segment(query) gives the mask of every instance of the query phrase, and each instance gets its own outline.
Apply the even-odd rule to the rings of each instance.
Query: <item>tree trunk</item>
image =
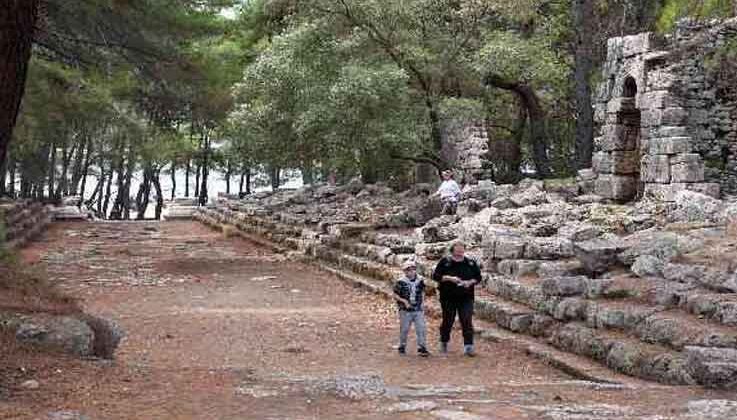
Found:
[[[199,199],[200,193],[199,195],[200,183],[200,182],[201,167],[202,169],[201,162],[197,164],[195,175],[195,187],[194,196]]]
[[[204,135],[204,152],[202,166],[201,184],[199,192],[199,204],[202,206],[206,205],[208,200],[208,195],[207,184],[209,172],[209,151],[210,146],[209,139],[206,133]]]
[[[172,186],[171,195],[171,200],[174,201],[176,194],[176,163],[172,161],[171,166],[171,175],[170,173]],[[157,176],[156,181],[160,184],[158,177]],[[160,185],[157,187],[160,188]]]
[[[148,174],[147,170],[144,170],[144,180],[140,183],[138,191],[136,197],[135,204],[138,211],[138,215],[137,218],[140,219],[142,218],[141,215],[142,214],[141,209],[143,205],[143,198],[146,184],[148,180]]]
[[[0,197],[5,196],[7,192],[6,190],[7,168],[7,164],[9,159],[7,159],[3,161],[0,161]]]
[[[187,198],[191,195],[189,194],[190,188],[190,179],[191,163],[191,159],[188,158],[186,163],[185,170],[185,197]]]
[[[119,220],[122,218],[123,208],[122,210],[123,202],[123,198],[125,182],[125,156],[124,158],[125,145],[123,144],[119,149],[118,161],[116,170],[117,174],[116,176],[117,192],[109,218],[112,220]]]
[[[434,152],[439,153],[442,148],[442,137],[440,125],[440,119],[435,100],[432,98],[431,94],[428,90],[425,94],[425,101],[428,111],[428,115],[430,123],[431,133],[431,140]],[[440,163],[445,167],[445,162]]]
[[[20,185],[19,196],[22,198],[29,198],[30,196],[31,188],[32,186],[26,174],[21,170],[20,181]]]
[[[245,176],[245,171],[242,171],[240,175],[239,186],[239,197],[240,199],[243,195],[243,191]]]
[[[90,146],[90,138],[85,138],[84,142],[81,142],[77,152],[74,158],[74,162],[72,170],[71,181],[69,187],[69,191],[70,195],[74,195],[78,194],[79,184],[82,177],[82,173],[84,169],[83,166],[88,161],[87,156],[87,150]]]
[[[246,194],[249,195],[251,194],[251,172],[250,168],[247,168],[246,171]]]
[[[155,219],[160,221],[163,207],[163,196],[159,178],[160,175],[158,170],[151,179],[156,190],[157,197],[155,211]]]
[[[5,162],[20,108],[25,89],[28,67],[31,55],[32,45],[38,13],[39,0],[5,0],[0,8],[0,162]]]
[[[52,142],[50,149],[50,154],[48,170],[48,196],[50,200],[54,198],[55,188],[55,183],[56,161],[56,143]]]
[[[134,160],[135,156],[133,144],[130,144],[128,152],[125,183],[125,193],[123,196],[123,212],[124,220],[130,220],[130,191],[131,181],[135,164]]]
[[[90,137],[86,142],[87,143],[85,156],[80,177],[81,177],[81,186],[79,191],[80,197],[80,207],[84,200],[85,191],[86,187],[87,177],[89,173],[89,169],[91,164],[90,160],[93,149],[93,143]],[[74,187],[76,194],[77,190],[76,183]]]
[[[270,171],[270,178],[272,190],[275,191],[279,188],[280,182],[279,177],[280,169],[277,167],[272,167]]]
[[[530,124],[530,131],[532,146],[533,161],[535,162],[538,177],[542,178],[549,177],[551,173],[547,151],[547,135],[545,114],[542,108],[538,97],[533,88],[526,84],[511,80],[504,79],[503,77],[493,74],[488,74],[485,79],[485,84],[497,88],[511,91],[517,95],[526,109]]]
[[[578,169],[588,168],[592,166],[594,128],[593,111],[591,100],[591,93],[590,78],[593,66],[593,33],[591,26],[593,19],[593,0],[572,0],[571,4],[572,8],[573,24],[575,31],[574,59],[575,67],[574,75],[576,114],[576,132],[575,136],[576,154],[576,165]]]
[[[59,184],[56,194],[56,198],[60,200],[63,196],[68,194],[68,178],[67,180],[69,165],[71,162],[71,158],[75,151],[75,146],[70,150],[68,147],[66,139],[65,138],[62,148],[62,172],[60,177]]]
[[[151,174],[152,170],[148,167],[144,169],[144,177],[143,181],[139,187],[139,191],[136,200],[137,211],[138,211],[136,218],[138,220],[143,220],[149,203],[151,180]]]
[[[231,179],[233,168],[232,170],[232,165],[230,161],[227,162],[225,177],[226,185],[226,194],[230,196],[230,189],[231,191],[230,184]]]
[[[15,185],[16,181],[16,160],[12,158],[8,160],[9,162],[9,179],[7,191],[8,195],[12,198],[16,197]]]

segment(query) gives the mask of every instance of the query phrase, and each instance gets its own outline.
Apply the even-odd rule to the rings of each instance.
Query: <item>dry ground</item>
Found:
[[[128,333],[113,362],[87,361],[32,351],[15,345],[6,336],[0,370],[0,419],[36,419],[56,410],[76,410],[94,419],[433,419],[430,413],[387,414],[386,409],[399,400],[397,396],[348,400],[318,386],[336,378],[373,374],[393,389],[436,391],[427,398],[445,409],[461,410],[491,419],[536,419],[550,407],[601,404],[620,405],[635,419],[654,414],[679,415],[687,400],[726,396],[698,388],[668,387],[642,383],[627,389],[602,389],[577,381],[504,343],[479,342],[480,357],[471,360],[460,355],[460,333],[454,335],[454,349],[449,356],[421,359],[412,352],[402,358],[394,350],[397,327],[393,305],[373,295],[366,294],[313,267],[291,261],[237,238],[227,238],[193,222],[58,224],[22,254],[23,261],[43,271],[67,293],[78,297],[86,311],[117,320]],[[475,386],[448,398],[437,394],[439,386]],[[29,378],[39,381],[40,389],[24,390],[18,385]],[[431,324],[430,342],[437,341],[436,324]]]

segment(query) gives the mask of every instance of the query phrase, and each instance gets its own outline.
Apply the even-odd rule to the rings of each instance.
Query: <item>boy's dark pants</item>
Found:
[[[474,302],[474,298],[468,298],[464,299],[455,299],[441,300],[442,318],[440,329],[440,341],[446,343],[450,341],[451,332],[457,313],[461,324],[463,333],[464,345],[473,345],[474,333],[472,321]]]

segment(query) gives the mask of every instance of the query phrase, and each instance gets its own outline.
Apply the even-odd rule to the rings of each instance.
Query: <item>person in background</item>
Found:
[[[453,178],[453,172],[449,170],[443,170],[442,175],[443,181],[433,196],[439,196],[442,204],[442,214],[447,215],[453,215],[456,213],[457,205],[460,200],[461,192],[460,186],[458,184]]]
[[[417,340],[418,354],[423,357],[428,357],[430,354],[427,349],[426,344],[426,326],[424,316],[423,302],[425,285],[424,281],[417,273],[416,263],[410,260],[401,265],[405,275],[395,282],[394,289],[394,297],[398,304],[400,324],[400,332],[398,352],[402,355],[406,354],[406,347],[409,330],[414,323]]]
[[[442,320],[440,328],[440,351],[444,354],[448,352],[448,342],[450,341],[451,331],[457,314],[462,327],[464,344],[464,354],[473,358],[476,354],[474,350],[474,334],[472,318],[474,307],[474,287],[481,282],[482,278],[480,268],[477,262],[465,256],[465,243],[456,240],[450,247],[450,254],[439,261],[433,273],[433,278],[439,285],[439,295],[442,312]]]

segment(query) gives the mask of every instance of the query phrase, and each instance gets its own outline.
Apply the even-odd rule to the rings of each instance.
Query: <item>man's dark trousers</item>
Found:
[[[474,333],[472,319],[474,304],[474,299],[472,297],[463,299],[449,299],[445,300],[441,299],[442,321],[440,328],[440,341],[447,344],[450,340],[451,332],[457,313],[461,324],[463,333],[464,345],[473,345]]]

